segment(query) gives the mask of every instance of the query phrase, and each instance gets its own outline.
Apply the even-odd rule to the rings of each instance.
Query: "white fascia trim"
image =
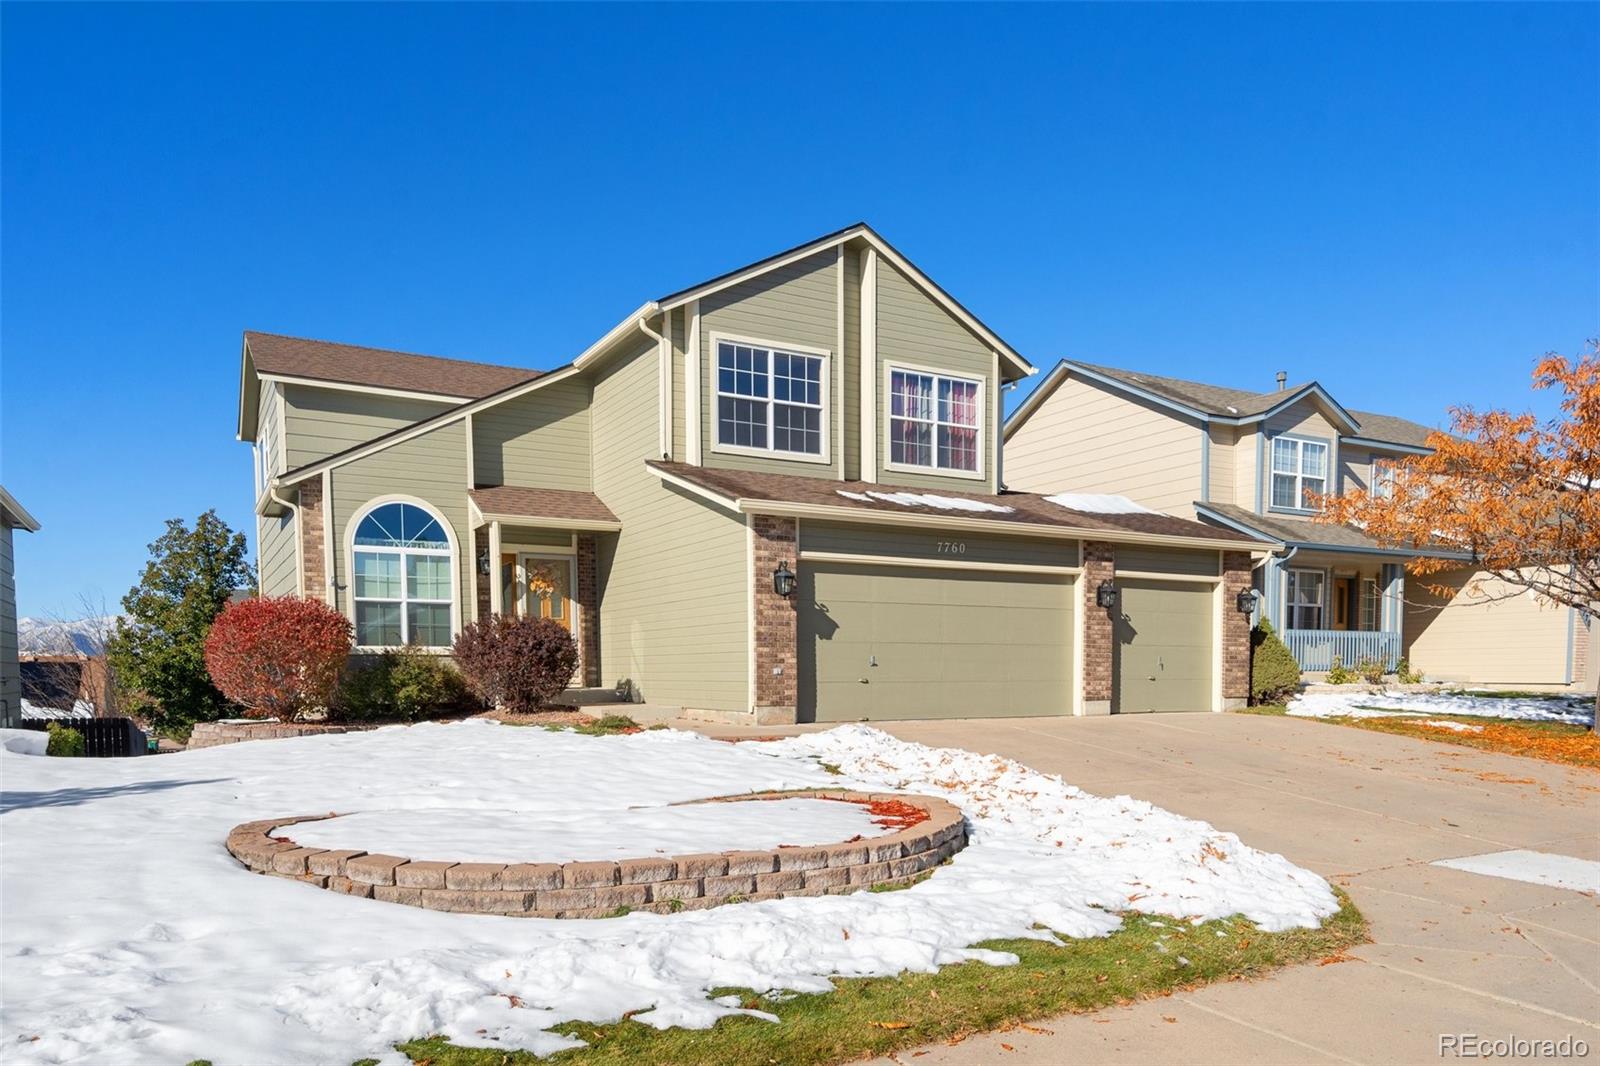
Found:
[[[615,532],[622,530],[622,523],[618,521],[595,519],[575,519],[507,514],[486,513],[479,511],[479,527],[486,521],[519,527],[602,532]]]
[[[856,226],[827,238],[800,247],[781,258],[765,261],[717,280],[682,292],[660,307],[670,310],[692,299],[699,299],[817,254],[831,247],[859,238],[894,265],[969,330],[1000,352],[1026,377],[1038,372],[1035,367],[951,298],[923,272],[900,255],[867,227]]]
[[[876,416],[877,346],[877,251],[870,246],[862,251],[860,259],[860,319],[859,448],[859,479],[868,482],[876,482],[878,473],[877,455],[878,421]]]
[[[244,340],[241,345],[238,414],[236,434],[236,440],[254,439],[255,435],[247,439],[244,433],[244,424],[246,397],[246,385],[250,355],[249,354],[248,341]]]
[[[272,373],[258,374],[259,380],[306,387],[389,396],[393,397],[447,403],[468,403],[473,397],[392,388]]]
[[[469,523],[470,527],[475,530],[485,524],[487,519],[473,497],[469,493],[467,500]]]

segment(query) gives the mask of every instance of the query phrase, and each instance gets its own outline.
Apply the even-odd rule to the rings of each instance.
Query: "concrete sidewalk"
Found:
[[[1019,1030],[975,1036],[953,1046],[934,1045],[879,1061],[934,1066],[945,1064],[1439,1062],[1443,1034],[1476,1034],[1484,1039],[1582,1039],[1590,1047],[1587,1061],[1600,1062],[1600,900],[1587,894],[1428,866],[1432,860],[1523,848],[1600,861],[1600,773],[1306,720],[1242,715],[1192,714],[1092,718],[886,723],[883,728],[907,740],[1005,755],[1100,794],[1126,793],[1236,833],[1250,845],[1283,854],[1346,888],[1370,921],[1374,943],[1352,950],[1353,962],[1290,969],[1262,981],[1226,983],[1135,1005],[1033,1023],[1048,1034]],[[738,730],[701,727],[722,736]]]

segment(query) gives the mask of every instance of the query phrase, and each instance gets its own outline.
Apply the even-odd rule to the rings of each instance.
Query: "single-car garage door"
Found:
[[[1215,607],[1214,586],[1209,583],[1118,578],[1119,602],[1115,625],[1113,710],[1118,713],[1153,711],[1208,711],[1212,706],[1213,638]]]
[[[803,563],[800,569],[798,710],[802,721],[832,721],[1071,714],[1074,679],[1072,659],[1072,584],[1062,575],[829,562]]]

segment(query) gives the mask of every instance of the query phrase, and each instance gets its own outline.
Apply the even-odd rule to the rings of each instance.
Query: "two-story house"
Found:
[[[1416,552],[1385,548],[1356,528],[1316,522],[1313,497],[1356,487],[1382,492],[1386,467],[1406,456],[1426,453],[1430,428],[1401,418],[1345,408],[1318,382],[1289,387],[1286,373],[1277,374],[1276,387],[1263,391],[1229,388],[1069,360],[1059,362],[1005,424],[1005,478],[1012,487],[1040,491],[1115,491],[1156,509],[1283,544],[1254,573],[1262,609],[1306,670],[1326,671],[1336,656],[1347,666],[1377,658],[1392,668],[1402,656],[1432,679],[1490,684],[1561,685],[1585,681],[1589,628],[1576,611],[1543,603],[1529,593],[1514,596],[1473,570],[1466,555],[1436,552],[1463,565],[1427,580],[1461,590],[1454,598],[1439,598],[1418,581],[1407,583],[1403,564]]]
[[[1113,499],[1006,492],[1000,438],[1002,389],[1034,371],[1028,361],[870,228],[858,224],[693,286],[643,303],[567,364],[541,372],[247,332],[242,353],[239,436],[254,445],[261,591],[323,598],[349,617],[362,651],[407,644],[445,650],[463,625],[499,612],[558,618],[576,634],[586,686],[612,686],[650,703],[767,722],[1087,713],[1155,709],[1217,710],[1242,703],[1248,691],[1248,625],[1236,599],[1272,542]]]

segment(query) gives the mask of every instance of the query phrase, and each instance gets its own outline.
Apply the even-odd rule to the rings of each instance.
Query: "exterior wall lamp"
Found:
[[[488,577],[491,572],[491,567],[490,552],[486,549],[481,549],[477,555],[477,563],[478,573],[482,576]]]
[[[1117,597],[1117,588],[1111,580],[1105,580],[1098,585],[1096,591],[1096,603],[1098,607],[1109,609],[1116,607]]]
[[[1240,613],[1248,615],[1253,612],[1256,602],[1256,595],[1253,589],[1247,587],[1241,589],[1236,595],[1236,608]]]
[[[786,599],[793,595],[796,585],[796,576],[785,561],[780,563],[773,573],[773,587],[777,595]]]

